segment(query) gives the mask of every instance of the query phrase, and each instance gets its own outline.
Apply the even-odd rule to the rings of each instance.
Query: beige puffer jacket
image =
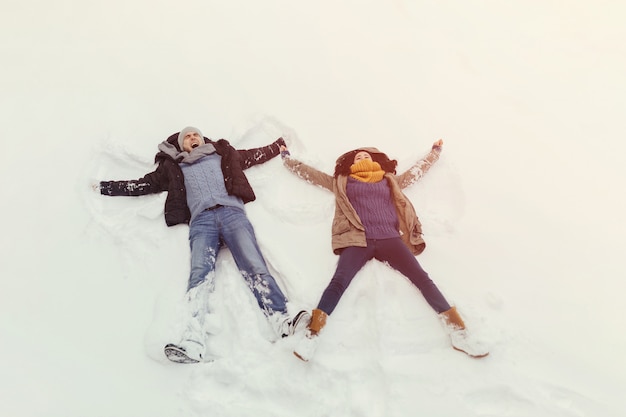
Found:
[[[364,228],[359,217],[350,202],[346,194],[347,176],[341,175],[337,179],[306,164],[291,158],[284,158],[284,165],[291,171],[306,181],[332,191],[335,195],[335,212],[332,227],[332,248],[334,253],[339,254],[344,248],[352,246],[363,247],[367,246]],[[400,175],[385,173],[385,178],[389,183],[398,215],[401,238],[414,255],[419,255],[425,248],[425,243],[422,236],[422,227],[412,204],[402,190],[418,181],[439,158],[441,148],[435,147],[424,157]],[[377,148],[367,147],[358,149],[371,153],[381,153]],[[347,153],[338,158],[339,160]]]

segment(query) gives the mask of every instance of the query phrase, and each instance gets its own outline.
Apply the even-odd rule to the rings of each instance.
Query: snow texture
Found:
[[[624,248],[626,100],[626,5],[616,1],[535,2],[394,0],[248,1],[185,0],[181,2],[8,0],[0,16],[0,42],[3,58],[0,82],[2,157],[3,229],[0,239],[0,415],[20,417],[250,417],[408,417],[624,417],[626,329]],[[436,316],[407,280],[381,263],[370,262],[358,275],[331,316],[312,361],[305,363],[292,356],[294,340],[267,341],[270,328],[226,249],[218,255],[212,318],[221,330],[212,342],[222,358],[207,364],[179,365],[168,362],[161,349],[181,333],[189,258],[187,226],[166,227],[163,218],[164,195],[108,198],[91,189],[99,180],[136,179],[152,170],[158,142],[189,124],[215,139],[226,138],[239,148],[263,146],[283,135],[293,156],[331,175],[336,157],[356,147],[376,146],[407,169],[441,137],[444,141],[441,158],[419,182],[406,189],[423,223],[428,248],[418,259],[475,333],[490,346],[491,355],[477,361],[453,350]],[[294,308],[314,308],[338,261],[329,245],[334,196],[292,175],[277,158],[246,171],[258,199],[246,206],[267,261]]]

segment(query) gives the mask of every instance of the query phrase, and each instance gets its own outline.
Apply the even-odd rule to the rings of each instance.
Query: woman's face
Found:
[[[355,164],[365,159],[372,160],[371,156],[368,152],[364,151],[360,151],[355,155],[353,163]]]

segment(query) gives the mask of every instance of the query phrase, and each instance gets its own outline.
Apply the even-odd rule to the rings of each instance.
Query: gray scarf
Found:
[[[165,141],[158,145],[158,149],[170,156],[176,161],[188,164],[192,164],[205,156],[215,153],[216,149],[212,143],[207,143],[195,148],[190,152],[184,151],[180,151],[172,144],[166,141]]]

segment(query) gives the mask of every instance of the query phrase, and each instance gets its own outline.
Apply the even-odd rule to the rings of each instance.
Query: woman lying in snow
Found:
[[[396,175],[397,162],[375,148],[366,147],[353,150],[342,155],[336,160],[335,172],[332,176],[291,158],[286,147],[281,147],[284,164],[288,169],[310,183],[326,188],[335,194],[335,213],[332,225],[332,249],[339,257],[335,273],[313,312],[306,334],[295,350],[295,355],[306,361],[312,357],[318,342],[318,336],[345,291],[359,270],[370,260],[374,258],[386,263],[406,276],[421,292],[426,300],[439,316],[450,338],[454,348],[474,357],[482,357],[488,355],[488,350],[468,333],[465,325],[455,307],[451,307],[437,287],[420,265],[415,256],[421,253],[425,247],[420,223],[413,206],[402,190],[420,179],[438,159],[444,142],[438,139],[427,156],[400,175]]]

